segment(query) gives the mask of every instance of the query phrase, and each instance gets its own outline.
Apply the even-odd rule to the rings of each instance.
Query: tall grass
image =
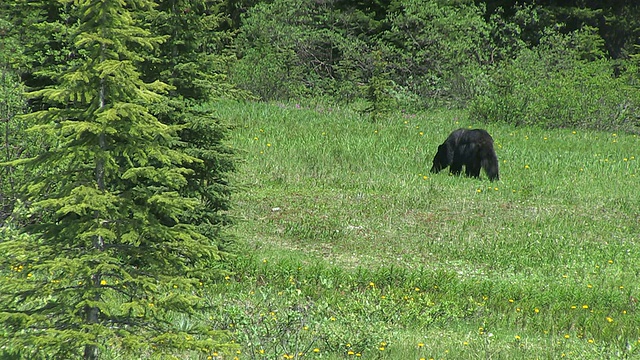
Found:
[[[236,125],[229,144],[245,151],[245,161],[237,174],[234,215],[240,220],[234,231],[245,252],[234,264],[234,275],[211,289],[212,325],[230,329],[243,349],[237,358],[313,358],[334,359],[359,356],[370,359],[581,358],[640,357],[640,317],[636,299],[640,297],[640,254],[638,250],[640,210],[639,174],[640,138],[632,135],[565,129],[512,128],[504,124],[470,124],[464,111],[439,111],[414,114],[399,112],[374,123],[349,109],[319,105],[240,103],[214,103],[211,110]],[[480,180],[427,172],[436,147],[457,127],[484,127],[493,135],[500,164],[500,182]]]

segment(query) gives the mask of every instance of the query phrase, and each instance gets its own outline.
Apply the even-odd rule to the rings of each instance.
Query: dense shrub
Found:
[[[432,104],[444,101],[449,104],[463,102],[475,96],[484,77],[485,69],[492,61],[493,44],[490,24],[483,19],[484,8],[470,4],[446,5],[439,2],[416,0],[404,2],[402,9],[389,18],[391,28],[382,35],[390,47],[389,66],[392,72],[392,79],[398,84]]]
[[[640,97],[630,83],[632,69],[615,69],[612,61],[603,59],[602,44],[589,28],[566,35],[561,35],[555,32],[548,33],[537,48],[523,50],[515,60],[503,63],[491,76],[490,84],[485,94],[476,98],[471,105],[470,114],[473,119],[485,121],[497,121],[517,125],[541,125],[547,127],[577,127],[606,130],[639,131],[638,117],[640,113]]]
[[[334,76],[334,64],[339,59],[340,35],[318,26],[318,22],[328,22],[332,11],[325,5],[311,1],[279,0],[272,3],[261,3],[252,8],[245,18],[237,40],[239,62],[231,71],[231,79],[240,87],[250,91],[266,100],[285,99],[311,95],[321,95],[326,86],[321,79],[325,82]]]
[[[406,106],[408,102],[425,104],[442,103],[458,103],[474,97],[484,84],[486,66],[499,58],[492,39],[500,35],[491,28],[501,24],[485,22],[483,8],[472,4],[444,4],[436,1],[412,0],[390,10],[384,19],[378,21],[373,14],[366,13],[355,7],[339,10],[331,6],[332,2],[277,0],[271,3],[261,3],[252,8],[244,19],[237,42],[240,61],[232,68],[232,79],[241,87],[251,91],[265,100],[287,99],[305,96],[331,96],[340,100],[371,99],[371,91],[384,93],[384,97],[391,97],[398,106]]]

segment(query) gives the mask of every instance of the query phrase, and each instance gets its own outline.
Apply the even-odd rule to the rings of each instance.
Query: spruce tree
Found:
[[[4,324],[4,333],[0,340],[3,349],[17,349],[24,358],[97,359],[101,351],[145,357],[186,355],[188,350],[207,353],[226,345],[224,334],[207,328],[198,318],[203,284],[219,275],[215,271],[220,253],[216,245],[183,215],[196,211],[203,201],[185,190],[202,160],[178,147],[180,126],[163,123],[149,110],[163,103],[169,86],[159,81],[143,81],[137,66],[143,59],[142,52],[156,48],[167,38],[155,36],[135,22],[135,11],[149,11],[154,4],[147,0],[125,2],[118,0],[86,1],[76,0],[70,8],[80,24],[71,36],[77,59],[58,75],[59,83],[28,94],[46,105],[45,109],[28,114],[25,119],[35,124],[29,131],[44,134],[54,142],[38,156],[10,164],[23,166],[33,174],[24,188],[30,217],[38,220],[25,228],[23,232],[0,241],[2,276],[0,284],[0,322]],[[193,317],[188,326],[179,326],[173,319],[177,316]]]
[[[180,147],[189,154],[204,161],[186,165],[192,172],[187,178],[188,184],[184,189],[185,195],[197,197],[204,205],[184,215],[184,220],[198,225],[199,229],[224,250],[230,242],[222,232],[231,221],[227,215],[231,190],[227,175],[235,169],[235,151],[224,142],[230,126],[215,113],[215,105],[212,101],[221,98],[240,98],[247,97],[246,93],[237,89],[228,82],[225,74],[229,65],[236,57],[228,50],[233,34],[225,28],[227,18],[221,9],[225,1],[183,0],[161,0],[154,11],[145,13],[147,21],[151,24],[154,33],[167,36],[167,41],[156,50],[154,58],[146,61],[143,67],[143,75],[150,79],[158,79],[173,86],[165,106],[157,107],[156,115],[164,124],[179,125]]]

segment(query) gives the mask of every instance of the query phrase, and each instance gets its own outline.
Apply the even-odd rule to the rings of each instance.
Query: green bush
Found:
[[[510,38],[515,29],[502,23],[484,21],[484,7],[466,3],[445,4],[437,1],[417,0],[407,1],[398,6],[390,7],[384,17],[364,11],[355,5],[342,9],[337,9],[324,2],[309,0],[277,0],[271,3],[261,3],[250,9],[245,17],[237,39],[238,62],[231,70],[232,81],[266,100],[284,100],[309,96],[330,96],[343,101],[367,98],[374,116],[390,105],[403,107],[445,104],[463,105],[485,88],[486,70],[492,63],[504,57],[503,50],[496,48],[494,38]],[[499,33],[495,28],[508,29]]]
[[[517,125],[539,125],[550,128],[569,127],[635,132],[640,131],[638,120],[640,113],[640,97],[632,86],[630,73],[634,70],[627,70],[615,77],[614,65],[612,61],[601,58],[599,50],[601,43],[594,39],[590,29],[565,35],[548,34],[537,48],[523,50],[515,60],[503,64],[491,75],[490,84],[485,94],[476,98],[470,106],[470,115],[472,119],[488,122],[496,121]]]
[[[384,41],[389,45],[388,56],[393,79],[396,83],[421,97],[426,104],[442,103],[459,105],[476,95],[478,80],[483,78],[484,68],[491,63],[492,45],[491,25],[484,20],[484,7],[468,4],[444,4],[434,1],[415,0],[405,2],[399,11],[389,17],[390,29],[383,34]]]
[[[281,100],[312,95],[324,95],[330,90],[335,76],[334,67],[340,56],[343,38],[339,33],[318,25],[329,23],[334,11],[329,6],[310,1],[279,0],[269,4],[265,3],[259,4],[252,8],[245,18],[237,40],[238,62],[231,70],[231,80],[241,88],[248,90],[266,100]]]

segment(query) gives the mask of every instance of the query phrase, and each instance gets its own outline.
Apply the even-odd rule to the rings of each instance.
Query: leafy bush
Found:
[[[631,85],[631,69],[616,77],[612,61],[602,59],[601,42],[594,38],[593,30],[588,28],[564,36],[555,32],[546,34],[538,48],[522,50],[515,60],[505,63],[492,74],[487,93],[476,98],[471,106],[470,116],[475,120],[504,122],[515,125],[541,125],[545,127],[576,127],[605,130],[614,130],[635,132],[640,131],[638,120],[640,113],[640,97]]]
[[[339,35],[316,25],[327,21],[331,14],[329,7],[309,0],[303,1],[281,0],[270,3],[262,3],[255,6],[244,20],[237,42],[239,61],[231,70],[231,78],[239,86],[254,93],[265,100],[284,99],[305,96],[313,92],[313,95],[321,95],[326,88],[321,79],[326,82],[334,76],[333,67],[339,56],[338,42],[341,40]]]
[[[363,97],[371,102],[372,112],[376,113],[390,105],[405,107],[411,103],[430,104],[442,102],[459,105],[472,98],[484,87],[486,68],[497,57],[493,38],[506,37],[504,33],[499,34],[491,29],[505,26],[496,22],[489,23],[484,20],[484,8],[471,4],[444,4],[436,1],[416,0],[404,2],[401,6],[391,7],[384,18],[358,9],[357,5],[340,10],[330,6],[332,2],[277,0],[271,3],[261,3],[250,9],[245,18],[238,37],[237,46],[240,61],[231,70],[233,82],[266,100],[289,99],[304,96],[329,96],[348,101]]]
[[[435,1],[414,0],[404,3],[402,9],[390,17],[389,21],[391,28],[383,34],[385,41],[391,46],[390,65],[394,75],[393,80],[429,102],[440,99],[452,103],[464,101],[474,96],[476,89],[476,76],[482,77],[482,68],[490,63],[492,50],[491,27],[484,19],[484,8],[471,4],[446,5]]]

